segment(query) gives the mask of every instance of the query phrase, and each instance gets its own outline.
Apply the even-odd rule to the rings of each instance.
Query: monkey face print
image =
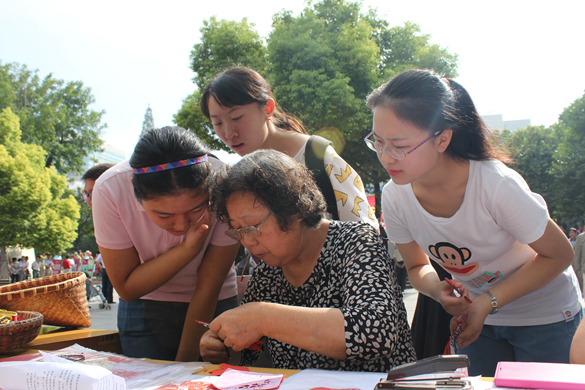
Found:
[[[466,248],[460,248],[448,242],[440,242],[435,245],[429,245],[428,249],[433,256],[437,258],[444,269],[452,274],[460,276],[466,276],[471,274],[478,270],[479,264],[475,262],[468,262],[472,255],[471,251]]]

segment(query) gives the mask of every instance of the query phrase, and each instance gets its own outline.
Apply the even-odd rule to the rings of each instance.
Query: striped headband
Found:
[[[133,170],[134,174],[141,174],[157,172],[178,168],[196,164],[201,163],[207,161],[208,157],[206,153],[205,155],[199,157],[183,160],[175,162],[162,164],[154,166],[147,167],[141,168],[134,168]]]

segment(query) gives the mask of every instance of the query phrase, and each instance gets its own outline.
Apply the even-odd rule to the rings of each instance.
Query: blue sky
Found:
[[[108,126],[103,135],[105,141],[130,156],[140,131],[146,108],[150,104],[157,127],[172,124],[172,116],[180,108],[182,100],[194,90],[193,74],[189,67],[189,54],[194,44],[199,42],[202,21],[216,15],[219,19],[240,20],[245,17],[255,25],[261,36],[268,37],[272,15],[283,8],[298,14],[304,7],[303,1],[175,1],[113,1],[87,2],[67,0],[35,1],[22,0],[14,1],[0,1],[0,58],[2,62],[19,62],[39,71],[41,77],[53,72],[55,77],[67,80],[79,80],[92,89],[96,102],[93,109],[106,111],[104,121]],[[401,1],[363,0],[364,10],[372,6],[393,25],[402,25],[407,19],[419,24],[423,32],[432,34],[432,41],[460,55],[458,81],[468,89],[481,114],[502,114],[505,120],[530,119],[533,125],[550,125],[557,121],[562,110],[585,93],[585,34],[582,19],[585,14],[585,0],[542,2],[520,0],[483,2],[467,1]]]

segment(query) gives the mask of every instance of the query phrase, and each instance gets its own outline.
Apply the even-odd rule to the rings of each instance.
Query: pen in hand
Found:
[[[195,319],[194,321],[206,327],[206,328],[210,328],[210,324],[206,322]],[[231,355],[228,347],[224,344],[225,350],[229,358],[231,359]],[[223,342],[223,340],[217,336],[216,336],[219,340]]]
[[[260,346],[261,344],[265,344],[265,341],[264,341],[259,340],[254,343],[248,347],[243,349],[247,349],[255,351],[261,351],[261,347]],[[210,324],[206,322],[195,319],[194,321],[208,328],[210,327]],[[226,346],[225,345],[226,351],[230,357],[231,358],[228,347]],[[219,340],[224,341],[218,337]]]
[[[445,278],[446,281],[450,284],[453,289],[453,291],[457,297],[459,297],[463,296],[466,301],[471,304],[472,302],[472,300],[466,296],[464,296],[460,289],[457,287],[455,285],[449,278]]]
[[[210,324],[206,322],[195,319],[194,321],[208,328],[210,327]]]

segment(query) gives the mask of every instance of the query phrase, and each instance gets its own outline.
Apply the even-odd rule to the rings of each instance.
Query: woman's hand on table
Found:
[[[210,327],[211,332],[215,333],[223,342],[227,347],[231,348],[235,351],[240,351],[250,346],[259,340],[264,334],[261,328],[262,324],[262,315],[261,302],[252,302],[227,311],[223,313],[211,322]]]
[[[213,363],[213,364],[228,363],[230,359],[230,356],[223,341],[214,333],[212,331],[208,331],[200,338],[200,353],[203,360]]]

